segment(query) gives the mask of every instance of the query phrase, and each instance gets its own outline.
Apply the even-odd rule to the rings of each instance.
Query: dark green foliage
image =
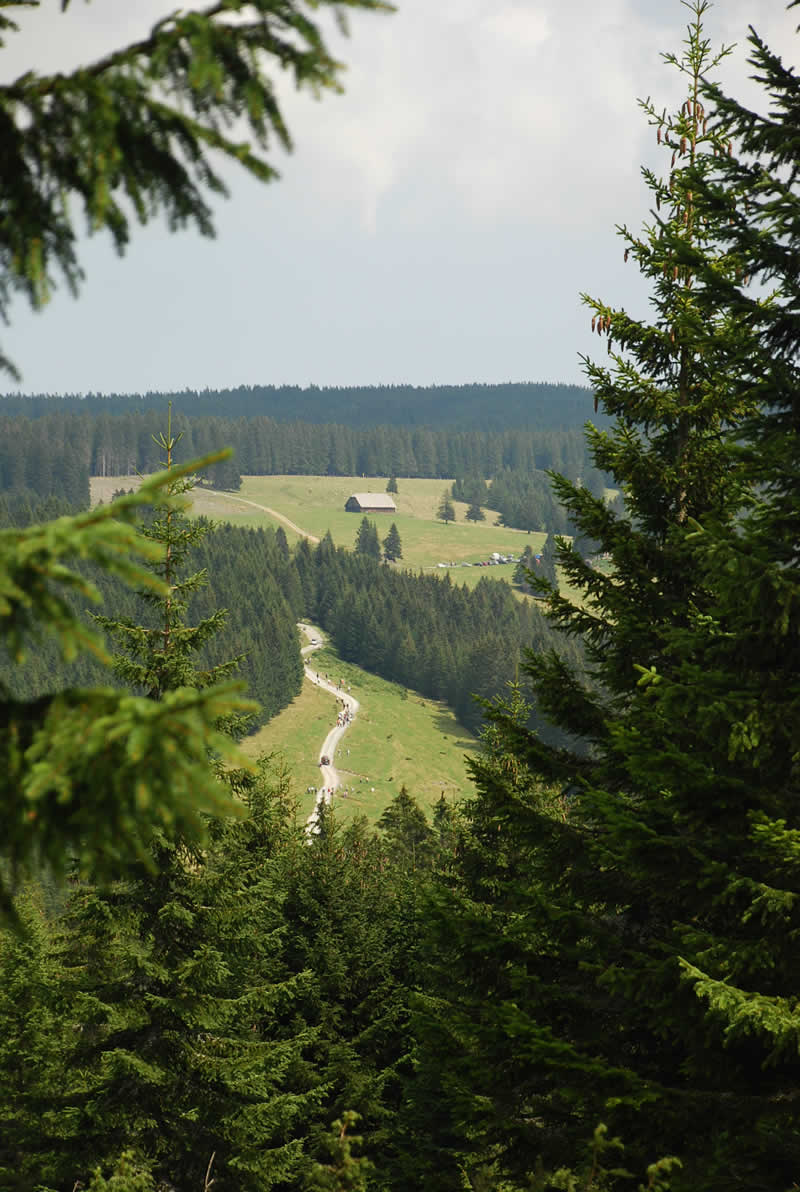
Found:
[[[63,499],[75,511],[88,507],[90,466],[89,449],[90,432],[87,420],[55,412],[43,419],[0,417],[0,492],[22,493],[26,489],[40,500],[53,496]]]
[[[424,813],[413,797],[402,784],[399,791],[378,820],[378,827],[383,834],[384,845],[388,856],[394,865],[406,872],[413,872],[430,866],[433,856],[434,835]]]
[[[490,709],[486,752],[473,766],[478,795],[465,809],[457,873],[446,875],[430,904],[432,975],[419,1006],[419,1084],[415,1094],[420,1149],[440,1188],[459,1187],[462,1175],[523,1183],[535,1154],[549,1167],[563,1161],[600,1119],[625,1138],[633,1169],[664,1149],[681,1154],[685,1167],[671,1175],[675,1189],[785,1190],[800,1162],[800,1141],[788,1098],[799,1077],[794,1018],[796,908],[796,746],[790,726],[797,715],[796,521],[787,523],[793,472],[780,448],[771,456],[758,436],[796,388],[794,351],[764,353],[772,304],[752,297],[742,318],[740,280],[752,270],[747,250],[768,237],[737,238],[728,212],[743,203],[744,185],[728,176],[728,131],[703,111],[699,76],[715,66],[700,27],[705,4],[696,4],[680,66],[688,86],[688,100],[671,118],[643,105],[673,161],[668,182],[646,174],[661,216],[640,238],[622,230],[628,249],[652,283],[656,320],[649,326],[593,300],[594,327],[611,339],[611,368],[587,365],[599,399],[619,421],[609,433],[590,432],[596,460],[625,492],[625,511],[617,513],[586,488],[557,481],[557,490],[579,531],[611,556],[611,574],[590,567],[577,552],[561,550],[561,562],[586,603],[579,608],[553,594],[548,600],[555,623],[585,640],[590,668],[588,683],[557,659],[530,658],[524,669],[539,704],[563,729],[591,742],[591,752],[550,748],[528,730],[526,706],[515,697]],[[746,426],[762,400],[764,416]],[[431,1129],[436,1102],[445,1109]]]
[[[197,656],[202,647],[220,631],[225,619],[225,610],[218,610],[195,625],[186,623],[189,597],[206,583],[204,572],[185,573],[190,551],[208,534],[208,523],[192,521],[170,503],[154,505],[152,517],[141,524],[140,534],[158,546],[160,555],[149,564],[162,584],[158,591],[143,587],[137,594],[147,615],[144,625],[129,618],[122,620],[96,614],[95,618],[118,648],[113,664],[115,672],[123,683],[153,700],[160,700],[167,692],[186,687],[202,689],[230,676],[238,669],[238,658],[230,659],[211,669],[201,669],[197,663]],[[171,409],[168,414],[166,435],[162,432],[156,442],[165,455],[161,465],[170,473],[174,463],[174,450],[182,437],[171,433]],[[167,498],[182,498],[194,488],[192,477],[169,478],[164,491]]]
[[[52,956],[49,926],[41,905],[43,900],[30,886],[16,899],[16,911],[23,933],[0,926],[0,1185],[8,1192],[28,1192],[42,1177],[49,1181],[54,1175],[53,1149],[59,1147],[57,1127],[48,1108],[62,1089],[64,1054],[69,1052],[74,1032],[59,1011],[60,972]]]
[[[505,469],[496,476],[491,486],[486,502],[487,507],[497,511],[500,524],[528,531],[540,531],[544,529],[557,534],[568,534],[572,532],[567,512],[554,493],[550,478],[545,472],[520,469]],[[576,481],[581,474],[580,465],[576,460],[567,474]]]
[[[392,523],[389,531],[383,542],[383,553],[386,560],[392,562],[396,562],[402,558],[402,542],[396,524]]]
[[[446,524],[451,521],[455,521],[456,516],[453,504],[446,491],[442,497],[438,506],[436,516]]]
[[[555,567],[556,561],[556,547],[553,535],[548,535],[541,551],[535,555],[530,545],[526,545],[514,572],[513,581],[527,592],[539,598],[547,596],[550,590],[558,591],[558,581]],[[540,581],[544,582],[550,587],[542,587]]]
[[[258,709],[252,713],[250,723],[255,729],[276,714],[298,693],[302,680],[302,665],[294,622],[303,614],[303,597],[296,570],[289,560],[286,540],[281,550],[280,530],[252,529],[222,524],[212,528],[199,519],[209,532],[192,545],[186,562],[191,571],[205,573],[205,584],[190,593],[187,614],[190,621],[207,620],[219,609],[228,610],[216,636],[208,638],[196,655],[198,666],[209,670],[238,654],[240,659],[238,674],[246,682],[249,694],[258,701]],[[111,674],[91,655],[82,655],[65,665],[54,643],[45,640],[37,643],[20,666],[13,667],[6,653],[0,669],[0,676],[17,698],[33,698],[73,685],[90,686],[109,681]],[[145,625],[154,612],[122,584],[95,567],[81,567],[82,576],[93,583],[102,596],[102,606],[134,624]],[[51,501],[44,505],[6,501],[7,517],[15,517],[23,524],[61,512]],[[74,612],[86,615],[86,602],[76,595],[69,598]]]
[[[551,432],[582,428],[592,401],[592,393],[583,386],[543,383],[510,383],[415,387],[403,385],[350,387],[242,386],[235,389],[118,395],[92,395],[58,398],[59,408],[117,415],[155,410],[161,423],[169,401],[177,415],[212,418],[224,410],[228,419],[325,424],[333,407],[343,427],[362,428],[378,426],[378,418],[394,427],[443,428],[447,431],[496,431],[508,451],[527,450],[521,431],[534,431],[546,437],[541,442],[546,451],[559,440]],[[55,399],[40,395],[3,398],[3,412],[38,417],[52,409]],[[537,467],[554,467],[570,472],[554,459],[541,459]],[[383,475],[407,475],[403,468],[387,465]],[[449,475],[468,475],[475,465],[454,469]],[[522,467],[525,461],[518,459],[508,466]],[[581,439],[576,438],[577,448],[582,455]],[[514,438],[519,438],[518,448],[511,446]],[[483,475],[494,475],[494,466]]]
[[[207,464],[199,475],[200,483],[219,488],[238,488],[241,474],[292,474],[385,475],[393,466],[402,464],[403,476],[461,476],[467,468],[480,468],[484,474],[510,473],[497,489],[494,505],[485,481],[475,476],[455,483],[453,497],[498,508],[513,525],[520,493],[535,485],[538,516],[548,524],[552,499],[542,468],[553,467],[571,479],[595,473],[580,429],[503,432],[424,430],[415,427],[385,426],[367,429],[293,422],[285,424],[263,416],[233,421],[223,405],[224,417],[193,416],[175,412],[173,422],[187,456],[202,455],[224,442],[234,447],[234,458]],[[15,491],[26,484],[42,494],[63,495],[83,506],[88,500],[88,475],[146,474],[158,468],[159,455],[152,436],[157,435],[163,421],[161,413],[137,398],[132,410],[110,414],[90,400],[5,398],[0,400],[0,491]],[[565,531],[565,523],[552,523],[554,531]]]
[[[296,622],[303,613],[303,598],[296,570],[280,548],[279,531],[218,525],[190,554],[189,565],[204,570],[209,582],[194,595],[189,605],[189,617],[208,617],[214,609],[226,608],[227,615],[221,632],[205,644],[199,655],[199,661],[205,666],[217,666],[234,653],[241,655],[237,673],[247,682],[248,693],[259,705],[250,722],[253,728],[265,723],[285,707],[300,691],[303,676],[302,663],[296,631]]]
[[[479,506],[487,504],[489,497],[489,487],[482,477],[473,474],[473,476],[459,477],[454,481],[452,488],[452,496],[454,500],[458,500]]]
[[[231,805],[207,765],[208,748],[230,755],[231,743],[216,732],[214,724],[241,704],[230,687],[171,692],[159,705],[109,688],[66,689],[56,694],[26,698],[0,683],[4,721],[1,794],[4,811],[3,854],[22,866],[40,857],[62,870],[72,853],[89,867],[108,872],[122,856],[144,856],[153,830],[202,838],[201,812]],[[64,560],[86,561],[132,585],[147,585],[164,594],[161,580],[130,560],[133,554],[153,558],[151,546],[137,534],[130,523],[134,510],[157,497],[166,480],[162,475],[113,506],[23,530],[0,530],[0,630],[10,660],[22,659],[39,637],[52,637],[67,660],[88,649],[103,658],[101,643],[74,610],[68,598],[75,592],[85,600],[97,599],[96,588]]]
[[[379,561],[382,556],[381,546],[376,525],[365,516],[361,522],[356,536],[354,548],[356,554],[362,555]]]
[[[298,1080],[310,1036],[296,1016],[307,980],[289,974],[279,955],[284,858],[294,835],[284,781],[262,765],[256,776],[232,773],[230,780],[249,813],[247,821],[211,823],[211,844],[204,854],[158,847],[154,855],[155,875],[139,867],[105,889],[76,887],[63,922],[60,960],[65,974],[65,1004],[81,1031],[74,1036],[63,1085],[53,1100],[52,1114],[63,1136],[59,1159],[62,1181],[84,1178],[98,1164],[113,1165],[124,1146],[147,1158],[147,1168],[161,1187],[200,1188],[213,1154],[214,1188],[263,1190],[297,1178],[306,1168],[301,1137],[316,1103],[306,1080]]]
[[[509,586],[502,581],[482,580],[471,590],[434,575],[415,575],[378,565],[372,560],[337,547],[326,536],[315,550],[300,542],[294,557],[305,600],[305,615],[317,621],[328,632],[343,658],[423,694],[447,701],[463,724],[474,730],[481,724],[482,712],[472,694],[492,698],[515,676],[524,643],[533,642],[542,653],[558,642],[537,609],[515,598]],[[560,646],[575,665],[580,665],[580,652],[568,642]],[[547,727],[535,713],[533,722],[546,733]]]
[[[466,520],[474,522],[485,520],[485,514],[479,504],[471,504],[465,514]]]
[[[281,1077],[291,1057],[300,1056],[301,1043],[264,1041],[254,1019],[274,1008],[276,968],[256,970],[257,938],[251,934],[250,963],[244,970],[237,955],[258,911],[268,912],[253,890],[219,885],[208,852],[156,838],[146,863],[128,867],[121,879],[107,888],[78,888],[68,910],[62,958],[81,1030],[71,1062],[77,1077],[69,1082],[69,1108],[57,1118],[68,1142],[62,1161],[66,1171],[85,1176],[95,1163],[113,1164],[125,1146],[147,1156],[153,1178],[187,1187],[199,1184],[213,1155],[217,1163],[216,1184],[239,1187],[268,1188],[298,1168],[299,1144],[291,1140],[291,1126],[298,1107],[282,1094]],[[209,527],[188,520],[170,505],[163,505],[142,532],[161,552],[151,564],[164,586],[149,603],[153,615],[149,626],[103,618],[105,629],[125,646],[114,662],[118,675],[161,703],[175,690],[207,688],[221,668],[225,674],[236,668],[234,659],[209,672],[197,666],[196,655],[222,621],[219,613],[193,626],[186,622],[187,594],[202,585],[202,574],[186,574],[187,556]],[[172,499],[187,492],[193,481],[171,473],[176,443],[169,424],[160,442],[169,476],[165,494]],[[252,789],[238,780],[242,795]]]
[[[365,820],[357,820],[343,829],[331,808],[324,804],[316,833],[297,853],[289,876],[286,913],[285,957],[292,972],[313,974],[302,1011],[314,1034],[309,1055],[309,1073],[319,1085],[319,1111],[307,1126],[310,1153],[321,1160],[329,1155],[329,1123],[334,1119],[346,1120],[347,1107],[359,1114],[366,1157],[384,1173],[405,1142],[396,1131],[396,1119],[409,1062],[408,997],[416,976],[421,931],[415,890],[396,876],[380,841],[370,832]]]
[[[386,492],[389,493],[395,494],[398,492],[397,481],[396,477],[392,474],[387,482],[386,488]]]

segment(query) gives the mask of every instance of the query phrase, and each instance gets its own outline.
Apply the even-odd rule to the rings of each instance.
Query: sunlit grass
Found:
[[[469,789],[465,755],[475,751],[478,741],[459,725],[446,705],[433,701],[339,660],[335,650],[328,646],[314,653],[310,665],[338,682],[340,678],[361,705],[358,715],[342,739],[335,762],[342,783],[352,793],[336,798],[337,813],[346,818],[363,813],[374,823],[403,784],[429,813],[443,791],[448,799],[456,799]],[[336,722],[336,699],[305,680],[301,694],[284,711],[242,744],[249,754],[276,752],[283,754],[293,775],[294,787],[303,817],[311,812],[316,797],[305,788],[318,786],[320,778],[317,762],[324,738]]]

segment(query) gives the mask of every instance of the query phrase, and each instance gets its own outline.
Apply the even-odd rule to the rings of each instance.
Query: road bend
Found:
[[[307,662],[308,657],[324,644],[324,640],[318,632],[302,622],[297,625],[310,642],[302,648],[305,677],[321,689],[329,692],[337,698],[337,723],[332,726],[320,748],[319,759],[322,785],[318,788],[314,809],[306,821],[306,832],[311,835],[318,830],[318,815],[320,806],[324,803],[330,803],[341,783],[334,761],[338,745],[358,712],[359,702],[336,684],[322,675]],[[328,762],[323,764],[322,758],[329,758]]]

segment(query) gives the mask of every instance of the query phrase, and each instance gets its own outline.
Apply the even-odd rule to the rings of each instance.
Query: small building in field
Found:
[[[349,497],[345,505],[345,510],[349,512],[364,513],[396,513],[396,504],[389,493],[355,493]]]

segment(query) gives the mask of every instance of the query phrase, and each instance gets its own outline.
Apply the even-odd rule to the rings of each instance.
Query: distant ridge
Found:
[[[170,400],[175,411],[191,416],[221,417],[234,419],[266,416],[278,421],[341,425],[356,428],[391,426],[442,428],[465,431],[550,430],[575,428],[588,420],[601,424],[608,420],[594,412],[592,392],[588,387],[546,382],[420,386],[403,385],[326,387],[272,386],[241,386],[230,389],[137,394],[35,395],[8,394],[0,397],[0,415],[38,417],[55,411],[117,414],[164,408]]]

